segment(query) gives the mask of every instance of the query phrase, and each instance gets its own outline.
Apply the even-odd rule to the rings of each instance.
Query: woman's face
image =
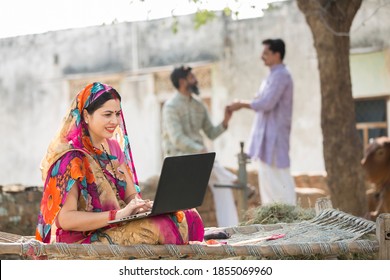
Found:
[[[87,123],[90,136],[94,145],[100,145],[104,139],[111,138],[120,121],[121,108],[120,107],[120,101],[117,99],[110,99],[101,107],[90,115],[85,109],[84,118],[86,123]]]

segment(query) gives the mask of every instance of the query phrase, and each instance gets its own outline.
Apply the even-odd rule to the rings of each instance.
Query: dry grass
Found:
[[[240,225],[261,224],[289,223],[297,222],[305,220],[309,220],[315,217],[315,210],[311,208],[307,209],[298,206],[294,206],[283,204],[273,204],[264,206],[251,209],[246,213],[247,221]]]
[[[315,210],[312,208],[302,208],[298,206],[294,206],[283,204],[271,204],[273,205],[261,206],[250,210],[246,213],[247,221],[240,225],[262,224],[291,223],[298,222],[311,219],[315,217]],[[343,255],[335,256],[333,257],[342,260],[373,260],[377,258],[376,254],[356,253],[351,253]],[[320,260],[329,259],[329,256],[315,255],[302,255],[304,256],[287,257],[283,257],[283,259],[292,260]],[[247,259],[245,260],[257,259],[253,257],[243,257],[239,259]],[[276,257],[271,259],[277,259]]]

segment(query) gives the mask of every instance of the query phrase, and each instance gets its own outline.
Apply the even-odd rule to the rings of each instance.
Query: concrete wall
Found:
[[[168,65],[170,70],[175,63],[200,61],[217,57],[220,41],[217,37],[214,46],[209,39],[207,44],[203,43],[207,34],[206,29],[198,32],[193,30],[191,17],[180,18],[182,32],[175,36],[171,29],[171,19],[159,21],[129,23],[68,30],[4,39],[0,40],[0,92],[1,96],[0,121],[0,144],[6,152],[0,160],[0,184],[19,183],[29,185],[41,185],[39,166],[40,161],[51,139],[56,132],[69,104],[71,99],[87,82],[113,80],[123,96],[127,122],[137,164],[140,175],[145,178],[159,171],[161,158],[159,119],[160,115],[160,102],[154,93],[152,71],[147,69],[158,66]],[[218,21],[209,26],[218,31]],[[190,32],[185,35],[187,28]],[[82,87],[79,80],[83,81]]]
[[[174,93],[173,89],[161,88],[155,80],[159,74],[169,73],[173,65],[187,63],[197,66],[206,65],[210,71],[210,82],[202,93],[211,98],[212,119],[217,122],[222,119],[224,105],[237,98],[251,98],[268,71],[260,61],[261,41],[268,37],[282,37],[287,43],[286,62],[294,78],[295,88],[293,125],[291,139],[291,169],[294,174],[323,173],[322,138],[320,124],[320,91],[316,55],[310,30],[294,1],[288,1],[278,9],[267,12],[263,18],[236,21],[221,17],[195,31],[190,16],[179,17],[179,33],[173,34],[172,29],[172,18],[145,22],[127,23],[59,31],[4,39],[0,39],[0,143],[3,155],[0,159],[0,184],[20,183],[26,185],[41,185],[39,164],[51,139],[56,132],[70,100],[85,83],[98,80],[112,82],[124,97],[124,110],[140,180],[144,180],[154,174],[158,174],[161,163],[160,130],[160,107],[165,97]],[[390,21],[388,14],[390,8],[384,0],[365,1],[354,22],[351,35],[351,48],[379,47],[385,49],[389,47]],[[226,166],[236,168],[240,141],[247,142],[254,113],[247,111],[241,111],[234,115],[228,131],[212,144],[218,154],[217,158]],[[249,169],[256,169],[256,164],[251,162]]]

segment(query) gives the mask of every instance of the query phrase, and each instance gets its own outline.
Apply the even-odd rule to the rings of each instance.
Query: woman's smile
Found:
[[[106,130],[110,133],[114,133],[114,132],[116,128],[116,126],[114,127],[106,127]]]

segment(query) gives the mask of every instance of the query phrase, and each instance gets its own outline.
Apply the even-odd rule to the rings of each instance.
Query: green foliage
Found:
[[[202,25],[204,25],[209,22],[215,18],[216,18],[216,14],[214,11],[204,10],[199,10],[195,15],[194,19],[195,29],[199,29]]]
[[[268,5],[267,9],[263,10],[264,11],[272,11],[277,10],[281,8],[281,4],[280,6],[281,3],[268,3]]]
[[[173,22],[171,28],[173,33],[176,34],[178,32],[178,28],[179,24],[177,18],[175,17],[173,17]]]
[[[225,7],[223,11],[224,15],[228,17],[231,16],[232,12],[232,11],[229,7]]]

